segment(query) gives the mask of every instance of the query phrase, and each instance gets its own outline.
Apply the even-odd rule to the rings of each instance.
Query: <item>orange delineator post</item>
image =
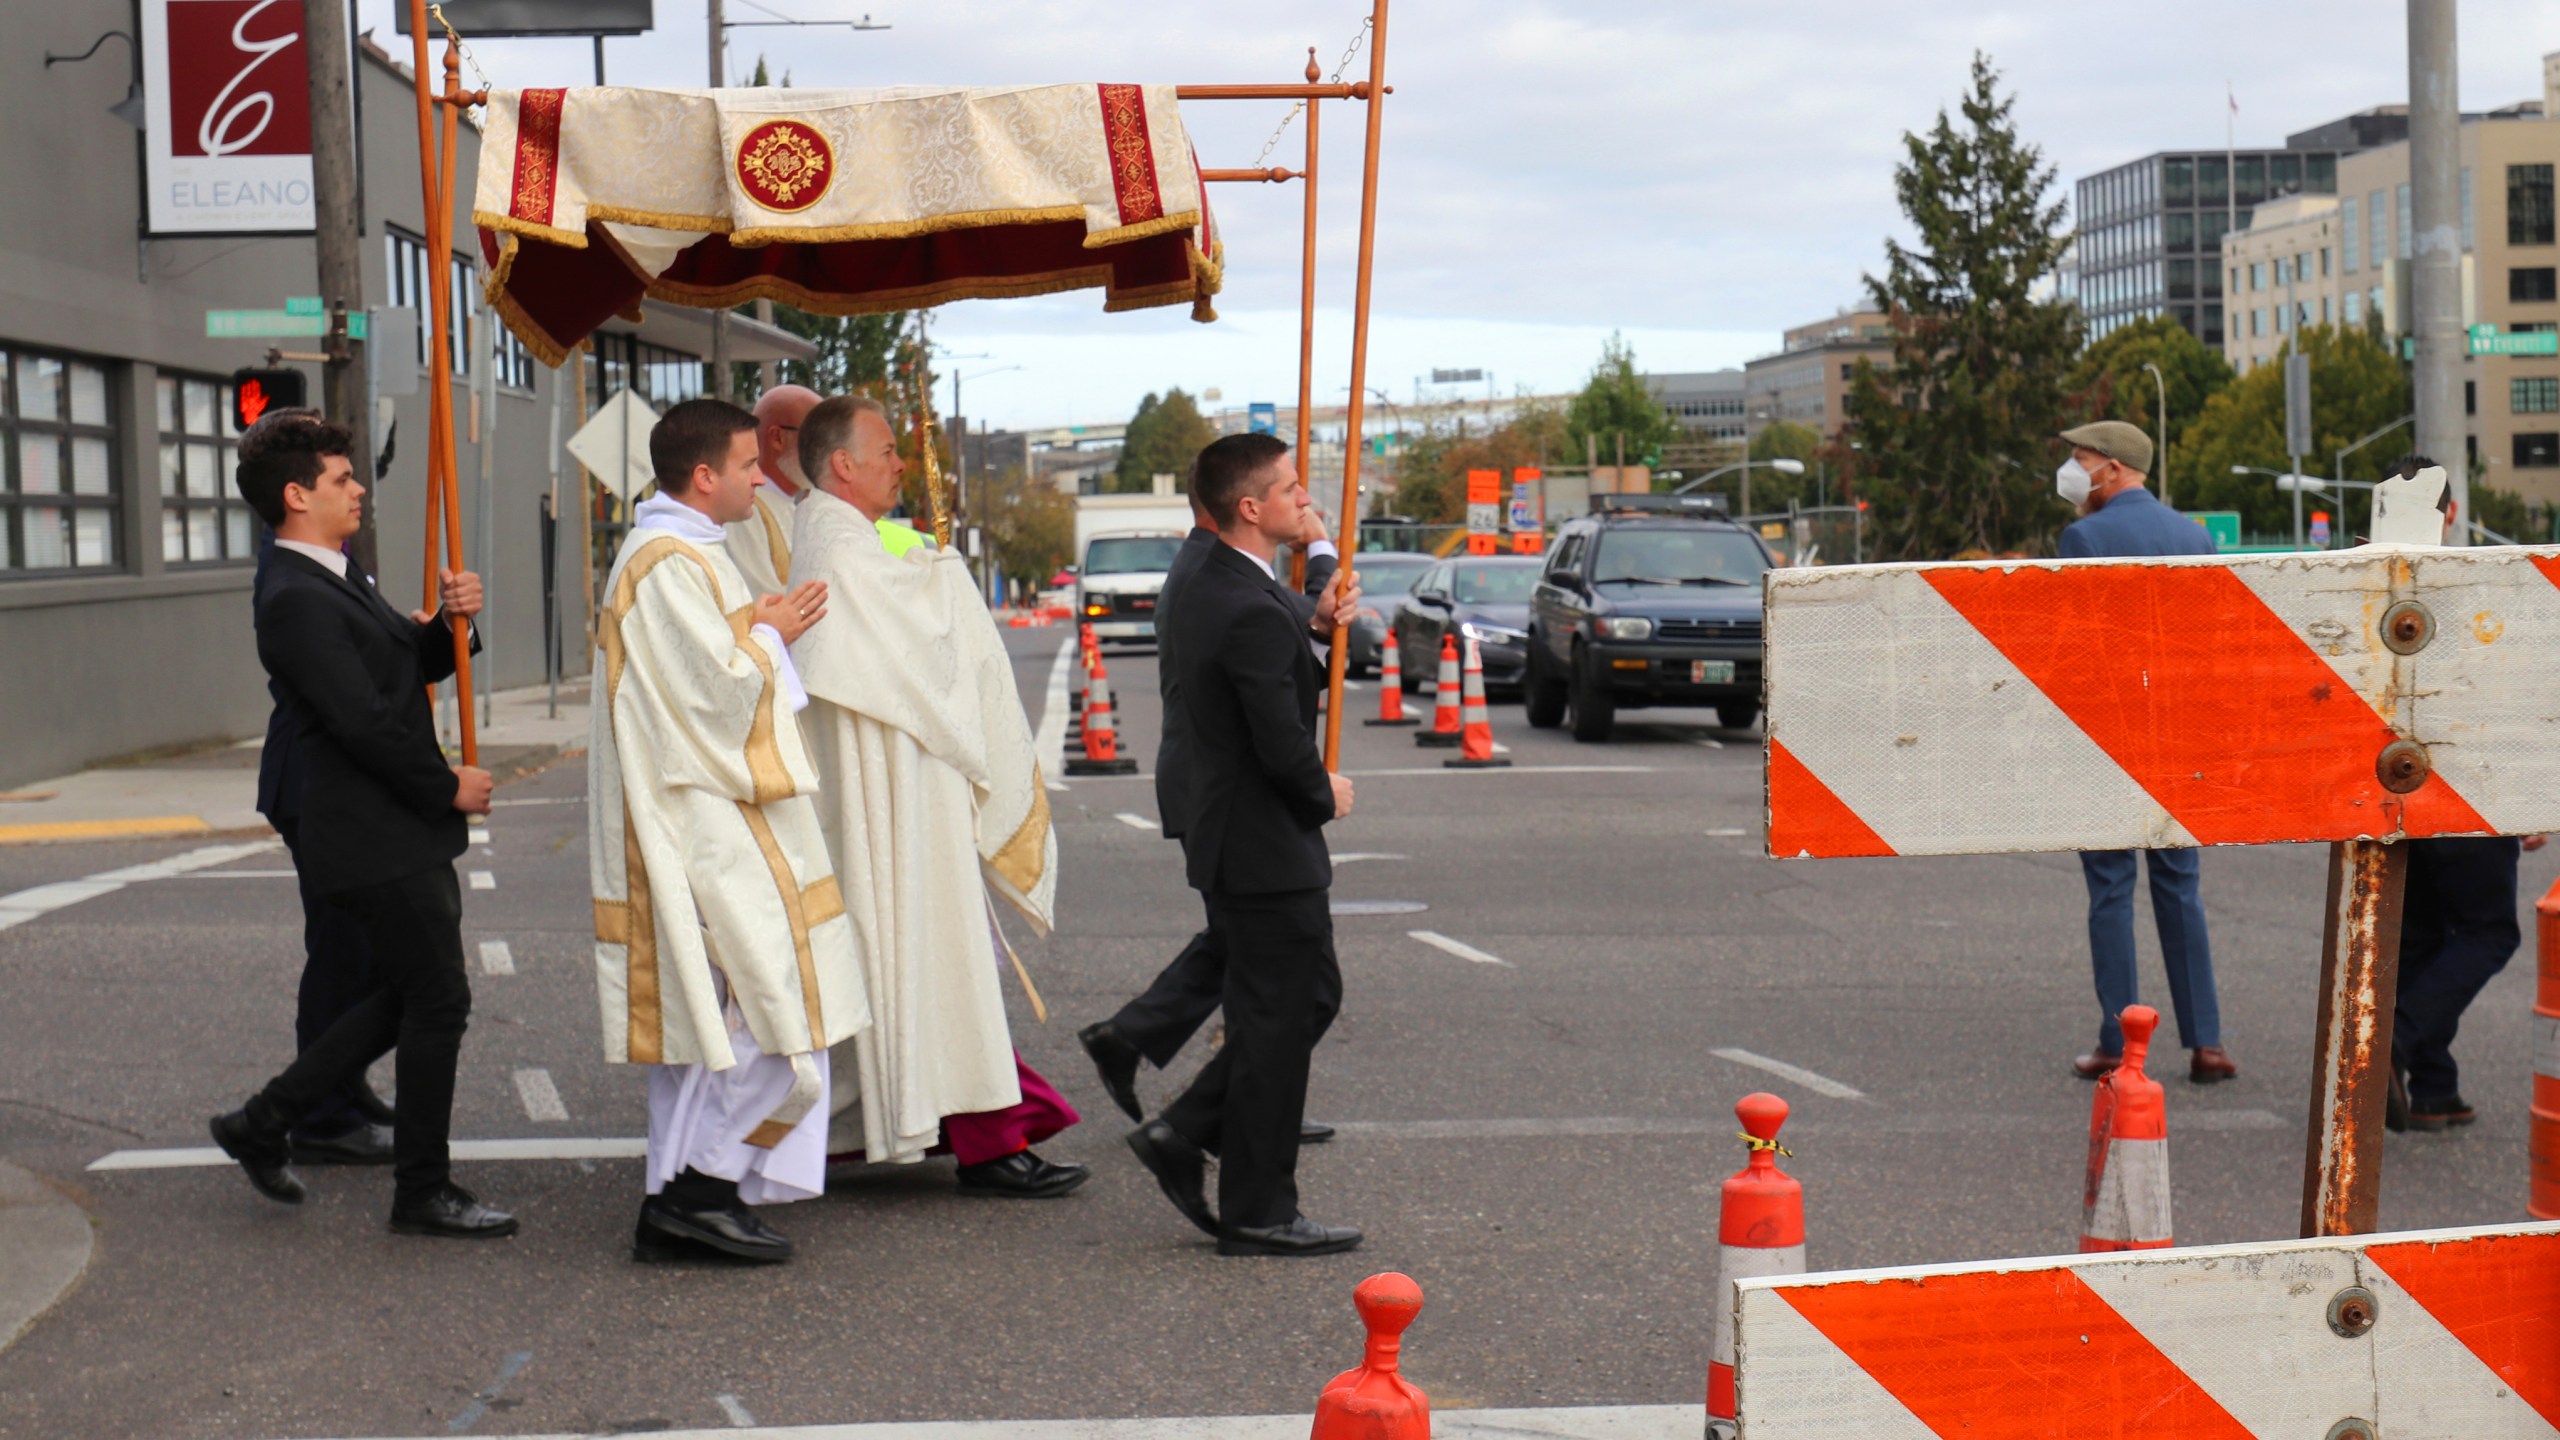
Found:
[[[1446,768],[1506,768],[1513,762],[1495,754],[1479,651],[1476,641],[1471,638],[1466,641],[1462,710],[1461,755],[1443,762]]]
[[[1790,1111],[1787,1102],[1775,1095],[1758,1091],[1739,1100],[1734,1110],[1744,1129],[1738,1136],[1751,1148],[1746,1166],[1722,1183],[1719,1226],[1720,1258],[1716,1283],[1712,1354],[1708,1374],[1707,1415],[1714,1420],[1732,1421],[1736,1415],[1734,1280],[1805,1273],[1805,1230],[1801,1182],[1776,1169],[1776,1156],[1789,1153],[1775,1139]]]
[[[1365,722],[1370,727],[1408,727],[1419,724],[1419,720],[1404,713],[1402,673],[1399,645],[1395,631],[1390,627],[1384,639],[1379,683],[1380,687],[1379,715]]]
[[[1444,635],[1434,688],[1435,694],[1434,724],[1430,730],[1418,732],[1415,738],[1418,745],[1438,748],[1459,746],[1462,731],[1460,663],[1454,634]]]
[[[2080,1252],[2093,1253],[2169,1247],[2172,1242],[2170,1177],[2163,1087],[2142,1068],[2160,1016],[2151,1006],[2129,1006],[2119,1018],[2125,1041],[2120,1065],[2098,1082],[2092,1104]]]
[[[1418,1284],[1403,1273],[1387,1272],[1367,1278],[1354,1291],[1354,1305],[1367,1333],[1362,1363],[1331,1379],[1320,1393],[1310,1440],[1429,1440],[1432,1433],[1427,1395],[1400,1374],[1401,1335],[1418,1316],[1424,1297]]]
[[[2560,1219],[2560,882],[2556,882],[2536,904],[2538,983],[2532,1018],[2533,1048],[2533,1076],[2529,1128],[2529,1214],[2538,1219]]]

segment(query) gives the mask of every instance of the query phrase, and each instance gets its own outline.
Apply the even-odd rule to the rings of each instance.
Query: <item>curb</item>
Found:
[[[78,1205],[28,1170],[0,1160],[0,1351],[12,1344],[76,1285],[94,1254],[94,1237],[89,1219]]]

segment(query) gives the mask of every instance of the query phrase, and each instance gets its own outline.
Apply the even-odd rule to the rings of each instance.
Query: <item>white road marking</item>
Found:
[[[732,1428],[730,1435],[778,1440],[1304,1440],[1309,1426],[1304,1415],[1257,1415],[985,1421],[905,1421]],[[1705,1428],[1702,1404],[1433,1410],[1433,1434],[1445,1440],[1696,1440]],[[516,1437],[520,1440],[588,1440],[585,1435],[550,1434]],[[686,1431],[697,1436],[716,1432]]]
[[[1867,1099],[1862,1091],[1809,1070],[1738,1048],[1714,1048],[1710,1053],[1732,1062],[1762,1070],[1793,1082],[1819,1094],[1845,1099]]]
[[[479,947],[481,965],[484,973],[491,976],[516,974],[509,943],[503,940],[482,941]]]
[[[528,1117],[535,1121],[566,1121],[569,1117],[554,1083],[547,1070],[539,1067],[527,1067],[514,1070],[514,1083]]]
[[[1067,687],[1070,670],[1077,651],[1076,631],[1068,630],[1056,654],[1046,687],[1040,724],[1034,738],[1034,754],[1050,790],[1062,792],[1069,788],[1062,780],[1065,756],[1065,734],[1068,717]]]
[[[1656,767],[1641,765],[1580,765],[1516,766],[1485,769],[1414,768],[1395,768],[1342,771],[1344,775],[1355,778],[1424,776],[1502,776],[1654,773]]]
[[[1511,748],[1506,744],[1497,741],[1492,744],[1492,752],[1496,754],[1506,754],[1511,753]]]
[[[1407,932],[1410,938],[1434,947],[1454,956],[1471,962],[1512,968],[1509,961],[1431,930],[1415,930]]]
[[[452,1142],[450,1149],[452,1159],[479,1162],[644,1159],[647,1141],[642,1137],[556,1137]],[[209,1146],[118,1150],[91,1162],[85,1169],[98,1172],[216,1167],[233,1163],[221,1150]]]
[[[757,1422],[734,1394],[722,1393],[713,1398],[733,1428],[753,1428]]]
[[[177,877],[281,848],[280,839],[206,847],[161,860],[107,871],[79,879],[52,883],[0,896],[0,930],[5,930],[54,910],[111,894],[132,883]]]
[[[496,879],[492,871],[485,870],[472,870],[468,876],[469,888],[476,891],[489,891],[496,889]]]
[[[484,827],[474,826],[467,829],[467,843],[478,845],[487,845],[492,843],[490,831]]]
[[[1741,837],[1748,833],[1745,829],[1733,827],[1707,829],[1704,833],[1710,837],[1722,838]]]
[[[1162,828],[1157,822],[1132,812],[1117,812],[1114,817],[1122,823],[1136,829],[1147,831],[1158,831]]]
[[[291,869],[249,869],[245,870],[221,870],[199,871],[184,876],[172,877],[198,880],[267,879],[296,879],[297,872]]]
[[[535,806],[585,803],[585,796],[571,796],[569,797],[532,797],[505,799],[497,799],[492,802],[494,807],[517,806]]]
[[[1355,852],[1336,853],[1330,856],[1331,862],[1336,865],[1358,862],[1388,860],[1401,861],[1409,858],[1406,854],[1385,852]]]
[[[1719,750],[1726,747],[1722,742],[1710,736],[1699,736],[1693,738],[1688,742],[1698,747]]]

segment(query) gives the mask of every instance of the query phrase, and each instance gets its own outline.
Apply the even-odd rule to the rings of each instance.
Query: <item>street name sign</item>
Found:
[[[290,300],[286,310],[211,310],[206,313],[206,337],[211,338],[281,338],[325,336],[328,332],[330,318],[318,309],[304,310],[293,308]],[[347,318],[347,333],[351,339],[361,340],[367,337],[366,317],[360,313],[350,313]]]
[[[2175,1437],[2179,1440],[2545,1440],[2560,1435],[2560,1225],[2543,1224],[1735,1280],[1720,1302],[1735,1305],[1737,1419],[1746,1440],[1928,1440],[1950,1436]]]
[[[1853,566],[1769,571],[1766,594],[1767,853],[1778,858],[2059,851],[2542,832],[2560,828],[2560,548],[2371,546],[2326,554]]]

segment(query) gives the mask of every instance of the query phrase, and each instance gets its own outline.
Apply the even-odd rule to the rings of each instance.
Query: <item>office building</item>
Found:
[[[1844,309],[1836,315],[1784,331],[1781,352],[1749,361],[1743,369],[1746,437],[1755,437],[1771,423],[1783,420],[1814,429],[1826,439],[1838,438],[1847,423],[1845,406],[1856,364],[1863,359],[1881,365],[1891,361],[1891,328],[1884,314],[1864,309]]]
[[[1689,443],[1742,443],[1746,438],[1745,376],[1739,368],[1712,371],[1644,375],[1643,379],[1654,396],[1682,428]]]

